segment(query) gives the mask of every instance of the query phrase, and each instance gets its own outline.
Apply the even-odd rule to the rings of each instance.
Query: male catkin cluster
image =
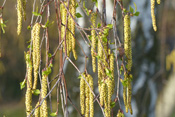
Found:
[[[26,19],[26,0],[22,0],[22,5],[23,17],[25,21]]]
[[[37,86],[38,72],[38,70],[40,62],[40,57],[41,59],[40,54],[40,47],[39,49],[40,43],[40,27],[41,27],[39,23],[36,23],[33,27],[32,31],[32,35],[33,47],[33,61],[34,75],[34,80],[33,89],[35,90]]]
[[[151,0],[151,11],[152,23],[154,31],[157,31],[156,20],[154,12],[155,4],[155,0]]]
[[[92,41],[91,53],[92,59],[92,64],[93,72],[96,72],[96,57],[94,51],[96,51],[96,36],[95,29],[93,29],[92,28],[91,33],[92,39],[91,37]],[[95,24],[96,18],[96,13],[92,13],[91,18],[92,26],[90,27],[95,28],[96,22]]]
[[[27,117],[30,113],[32,109],[32,61],[30,59],[30,55],[28,51],[25,56],[26,61],[26,65],[27,69],[26,68],[27,72],[27,88],[25,98],[26,112]]]
[[[47,93],[47,75],[44,74],[44,70],[42,73],[42,81],[41,86],[42,84],[41,93],[41,99],[44,99],[46,97]],[[40,117],[48,117],[47,103],[47,100],[45,99],[42,104],[40,108]]]
[[[66,37],[64,41],[66,41],[66,44],[65,44],[65,42],[62,43],[63,47],[63,52],[65,52],[65,50],[66,49],[66,52],[67,56],[69,56],[71,51],[73,52],[73,55],[76,61],[77,57],[77,55],[75,49],[75,22],[74,22],[76,11],[76,1],[74,0],[72,0],[69,5],[69,11],[71,15],[68,15],[68,19],[67,28],[68,28],[66,33]],[[60,7],[61,13],[61,20],[63,25],[61,27],[61,36],[62,40],[64,39],[66,26],[66,25],[67,9],[64,7],[66,6],[67,7],[67,2],[64,2],[64,4],[62,3]],[[66,45],[66,48],[65,47],[65,45]],[[64,5],[65,3],[65,6]]]
[[[127,13],[124,18],[124,46],[125,54],[127,58],[127,70],[130,71],[131,71],[132,63],[132,55],[131,40],[131,34],[130,21],[130,17]]]
[[[93,101],[94,97],[92,92],[93,90],[93,77],[92,79],[91,75],[83,73],[83,77],[81,77],[80,82],[80,100],[81,114],[85,116],[86,117],[90,117],[88,116],[93,117],[94,115],[94,106]],[[84,78],[86,79],[87,83],[85,82]],[[89,87],[88,85],[89,83]]]
[[[22,1],[21,0],[17,0],[17,19],[18,17],[17,24],[18,24],[17,27],[17,35],[20,35],[22,27]]]

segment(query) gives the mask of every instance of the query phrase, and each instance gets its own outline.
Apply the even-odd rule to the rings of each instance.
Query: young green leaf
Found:
[[[53,112],[49,115],[52,116],[53,116],[53,117],[57,115],[57,112]]]
[[[37,16],[41,16],[41,14],[36,12],[32,12],[33,14],[33,15]]]
[[[23,82],[20,82],[20,89],[22,90],[25,86],[26,81],[25,78]]]
[[[134,11],[134,9],[130,6],[130,7],[129,9],[132,14]]]
[[[135,11],[134,16],[139,16],[140,12],[136,12]]]
[[[113,28],[113,24],[108,24],[107,27],[111,29]]]
[[[37,96],[38,95],[40,94],[40,90],[39,89],[35,89],[34,91],[33,89],[33,94]]]
[[[74,15],[78,18],[81,18],[83,16],[79,13],[77,13]]]
[[[114,101],[110,103],[110,107],[113,108],[115,107],[115,101]]]
[[[134,2],[135,9],[134,13],[135,12],[137,11],[137,7],[135,3]]]

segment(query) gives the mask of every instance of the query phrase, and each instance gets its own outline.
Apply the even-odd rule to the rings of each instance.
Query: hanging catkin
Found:
[[[35,107],[36,108],[35,110],[35,113],[34,114],[35,114],[35,117],[39,117],[40,107],[38,107],[39,106],[39,102],[38,101]],[[37,108],[36,108],[37,107]]]
[[[17,19],[18,17],[17,24],[18,24],[17,27],[17,35],[20,35],[22,26],[22,1],[21,0],[17,0]]]
[[[70,20],[71,23],[69,24],[71,25],[71,29],[70,29],[73,34],[71,35],[72,49],[73,55],[76,61],[77,59],[77,55],[75,49],[75,37],[73,36],[74,35],[75,35],[75,23],[73,19],[71,17]],[[71,13],[73,18],[75,19],[76,9],[76,0],[72,0],[71,2],[72,4]]]
[[[127,58],[127,70],[130,71],[131,71],[132,63],[132,55],[131,40],[131,34],[130,21],[130,17],[127,13],[124,18],[124,44],[125,54]]]
[[[84,115],[85,113],[85,80],[84,81],[83,77],[81,77],[80,82],[80,100],[81,114]],[[85,77],[85,76],[83,73],[84,79]]]
[[[92,91],[90,90],[90,97],[89,95],[90,99],[89,98],[90,102],[89,100],[90,105],[90,117],[93,117],[94,115],[94,106],[93,101],[94,97],[92,92],[93,91],[93,78],[92,79],[91,75],[88,74],[89,80],[89,84],[92,90]]]
[[[42,73],[42,81],[41,86],[42,84],[41,89],[41,99],[44,99],[46,97],[47,93],[47,75],[44,74],[44,70]],[[47,99],[45,99],[42,104],[40,108],[40,113],[41,117],[48,117],[47,104]]]
[[[156,20],[154,11],[155,5],[155,0],[151,0],[151,11],[152,23],[154,31],[157,31]]]
[[[34,79],[33,90],[35,90],[37,86],[38,72],[38,70],[40,62],[40,57],[41,59],[40,54],[40,48],[39,50],[40,42],[40,27],[41,27],[39,23],[36,23],[33,27],[32,31],[32,35],[33,47],[33,61],[34,75]]]
[[[131,115],[132,113],[132,108],[131,104],[132,90],[131,82],[132,78],[132,75],[130,75],[132,74],[128,75],[128,81],[127,94],[127,100],[128,108],[129,108]]]
[[[93,29],[92,28],[91,33],[92,39],[91,37],[92,41],[91,53],[92,59],[92,64],[93,72],[96,72],[96,57],[94,51],[96,51],[96,36],[95,29]],[[91,18],[92,26],[90,27],[95,28],[96,22],[95,24],[96,18],[96,13],[92,13]]]
[[[22,0],[22,7],[24,22],[26,19],[26,0]]]
[[[85,82],[85,117],[89,117],[89,108],[90,110],[89,106],[90,108],[89,104],[90,100],[89,102],[90,95],[88,94],[90,94],[90,90],[88,84],[86,84],[89,83],[89,78],[86,74],[86,78],[85,76],[87,82],[88,83]]]
[[[26,61],[26,65],[27,69],[26,68],[27,72],[27,88],[25,98],[26,112],[27,117],[31,112],[32,108],[32,61],[30,60],[30,56],[29,52],[27,52],[25,57]]]
[[[61,20],[63,25],[61,25],[61,38],[63,41],[65,33],[65,30],[66,26],[65,28],[66,22],[67,11],[63,4],[62,2],[60,6],[61,16]],[[63,48],[63,52],[65,52],[65,45],[64,40],[62,44]],[[67,7],[67,3],[65,2],[64,3]],[[65,40],[66,40],[66,39],[65,38]]]

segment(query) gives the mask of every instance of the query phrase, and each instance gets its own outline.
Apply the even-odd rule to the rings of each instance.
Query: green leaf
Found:
[[[54,112],[49,115],[51,116],[56,116],[57,114],[57,112]]]
[[[107,27],[111,29],[113,28],[113,24],[108,24]]]
[[[115,101],[114,101],[110,103],[110,107],[113,108],[115,107]]]
[[[40,94],[40,90],[39,89],[35,89],[34,91],[33,89],[33,94],[37,96],[38,95]]]
[[[98,22],[97,28],[100,28],[101,26],[100,22],[99,24]]]
[[[74,15],[78,18],[81,18],[83,16],[79,13],[77,13]]]
[[[51,58],[52,56],[51,52],[50,54],[49,52],[48,57]]]
[[[29,30],[31,30],[31,26],[30,25],[26,28]]]
[[[27,48],[30,48],[31,46],[32,45],[28,45]]]
[[[20,82],[20,89],[22,90],[25,86],[26,81],[25,78],[23,82]]]
[[[81,73],[78,77],[78,79],[81,79],[82,78]]]
[[[134,2],[135,9],[134,13],[135,12],[137,11],[137,7],[135,3]]]
[[[140,12],[136,12],[135,11],[134,16],[139,16]]]
[[[134,11],[134,9],[130,6],[130,7],[129,9],[132,14]]]
[[[33,15],[37,16],[41,16],[41,14],[37,12],[33,12],[32,11]]]
[[[75,7],[77,7],[75,8],[79,7],[78,3],[77,2]]]
[[[127,13],[127,11],[124,7],[123,12],[126,13]]]

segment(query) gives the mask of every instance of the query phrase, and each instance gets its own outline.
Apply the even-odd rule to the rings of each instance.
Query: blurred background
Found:
[[[150,0],[134,0],[126,1],[124,0],[124,7],[130,9],[127,6],[131,5],[134,9],[134,2],[136,3],[137,9],[141,14],[137,17],[135,16],[131,18],[132,41],[133,59],[133,65],[132,72],[133,76],[132,89],[133,94],[132,99],[133,115],[125,113],[126,117],[175,117],[175,44],[175,0],[162,0],[160,5],[155,4],[155,12],[158,30],[155,33],[152,27]],[[20,82],[22,82],[25,76],[26,68],[24,56],[24,51],[28,51],[27,47],[29,43],[31,33],[27,28],[31,20],[33,0],[27,0],[27,20],[23,23],[22,34],[18,37],[16,31],[17,23],[16,0],[7,0],[3,10],[3,17],[4,21],[7,21],[5,29],[5,34],[1,33],[0,37],[1,51],[2,55],[0,59],[0,117],[25,117],[25,92],[26,88],[20,91]],[[64,69],[69,96],[74,104],[80,109],[79,102],[79,84],[78,73],[70,63],[66,62]],[[53,53],[58,44],[58,34],[54,7],[54,3],[50,4],[51,13],[50,22],[54,21],[53,25],[49,26],[50,53]],[[123,24],[120,7],[117,4],[117,27],[119,38],[123,43]],[[72,56],[71,57],[73,61],[83,73],[84,67],[84,56],[79,47],[76,47],[77,52],[79,57],[77,61],[74,60]],[[78,6],[77,12],[79,12],[84,16],[76,21],[83,27],[88,27],[90,23],[88,18]],[[113,0],[107,0],[107,23],[110,24],[111,22],[113,6]],[[84,50],[87,55],[90,56],[90,49],[83,40],[79,33],[79,30],[76,30],[76,39],[78,39]],[[49,77],[50,79],[54,78],[59,71],[59,56],[57,55],[53,62],[54,67],[53,68],[52,73]],[[93,75],[95,88],[97,86],[97,74],[92,73],[91,62],[89,58],[88,65],[88,72]],[[77,112],[69,102],[68,107],[70,117],[75,117],[79,116]],[[95,102],[95,117],[99,117],[102,116],[99,106]],[[55,111],[54,107],[56,107],[56,90],[54,90],[52,94],[52,99],[53,111]],[[122,84],[120,84],[120,95],[122,110],[124,110],[124,106],[122,96]],[[92,9],[92,3],[85,0],[86,6],[87,8]],[[119,108],[117,103],[113,110],[115,116]],[[38,97],[34,95],[33,100],[34,105],[37,101]],[[40,9],[40,2],[43,0],[38,0],[36,5]],[[117,69],[115,72],[115,81],[117,84]],[[44,56],[45,54],[43,45],[43,63],[45,60]],[[103,0],[99,0],[99,10],[101,10],[100,5]],[[58,116],[62,116],[61,107]],[[3,3],[3,0],[0,0],[0,7]],[[95,89],[95,93],[98,94],[98,89]],[[45,19],[44,17],[42,22],[44,25]],[[113,99],[115,98],[116,92],[114,93]]]

